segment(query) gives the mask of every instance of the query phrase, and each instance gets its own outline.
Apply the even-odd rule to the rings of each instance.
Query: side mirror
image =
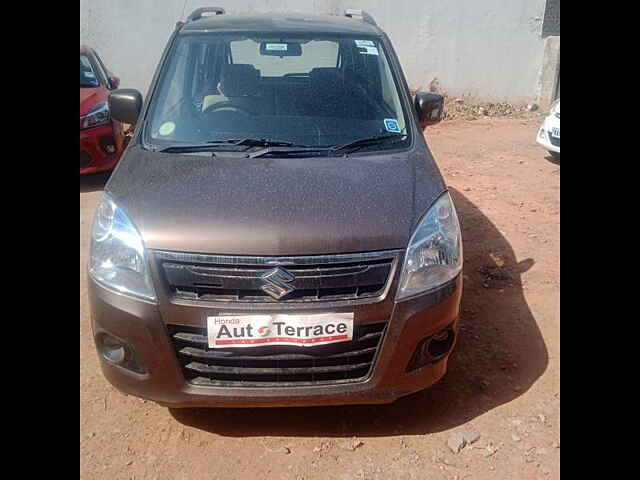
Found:
[[[119,87],[120,81],[119,77],[111,75],[108,79],[110,86],[111,89],[116,89]]]
[[[108,103],[111,117],[120,122],[128,124],[135,124],[141,111],[143,102],[141,93],[134,89],[119,89],[111,92],[108,98]]]
[[[444,97],[438,94],[429,92],[417,92],[415,98],[415,107],[418,115],[419,125],[424,130],[426,126],[436,124],[442,120],[444,108]]]

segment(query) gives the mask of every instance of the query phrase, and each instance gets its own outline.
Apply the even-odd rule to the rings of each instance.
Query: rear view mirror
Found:
[[[435,93],[427,92],[417,92],[415,98],[415,106],[418,116],[419,124],[422,129],[429,125],[436,124],[442,120],[444,107],[444,100],[443,96]]]
[[[291,43],[269,42],[261,42],[260,47],[260,54],[268,56],[277,56],[281,57],[288,56],[302,56],[302,51],[300,43]]]
[[[111,92],[108,98],[108,103],[111,117],[120,122],[130,124],[135,124],[141,111],[143,101],[141,93],[134,89],[119,89]]]

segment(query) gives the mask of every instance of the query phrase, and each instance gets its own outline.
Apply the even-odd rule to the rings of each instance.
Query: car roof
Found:
[[[294,33],[307,32],[320,33],[373,35],[378,36],[382,35],[382,31],[374,25],[358,19],[353,19],[345,16],[306,14],[271,14],[210,15],[194,21],[188,22],[182,27],[181,33],[196,32],[243,32],[247,31],[264,32],[279,32]]]
[[[93,50],[92,48],[85,45],[81,45],[80,48],[80,54],[88,54],[92,52],[93,52]]]

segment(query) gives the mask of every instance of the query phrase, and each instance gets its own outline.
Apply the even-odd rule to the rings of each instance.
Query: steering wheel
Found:
[[[246,109],[235,104],[230,100],[214,103],[207,107],[202,113],[212,113],[216,111],[223,110],[229,110],[237,112],[246,116],[254,116],[254,113]]]

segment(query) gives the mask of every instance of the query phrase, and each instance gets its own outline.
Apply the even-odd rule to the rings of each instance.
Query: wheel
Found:
[[[549,152],[554,160],[559,162],[560,160],[560,154],[559,152],[555,152],[551,151]]]

